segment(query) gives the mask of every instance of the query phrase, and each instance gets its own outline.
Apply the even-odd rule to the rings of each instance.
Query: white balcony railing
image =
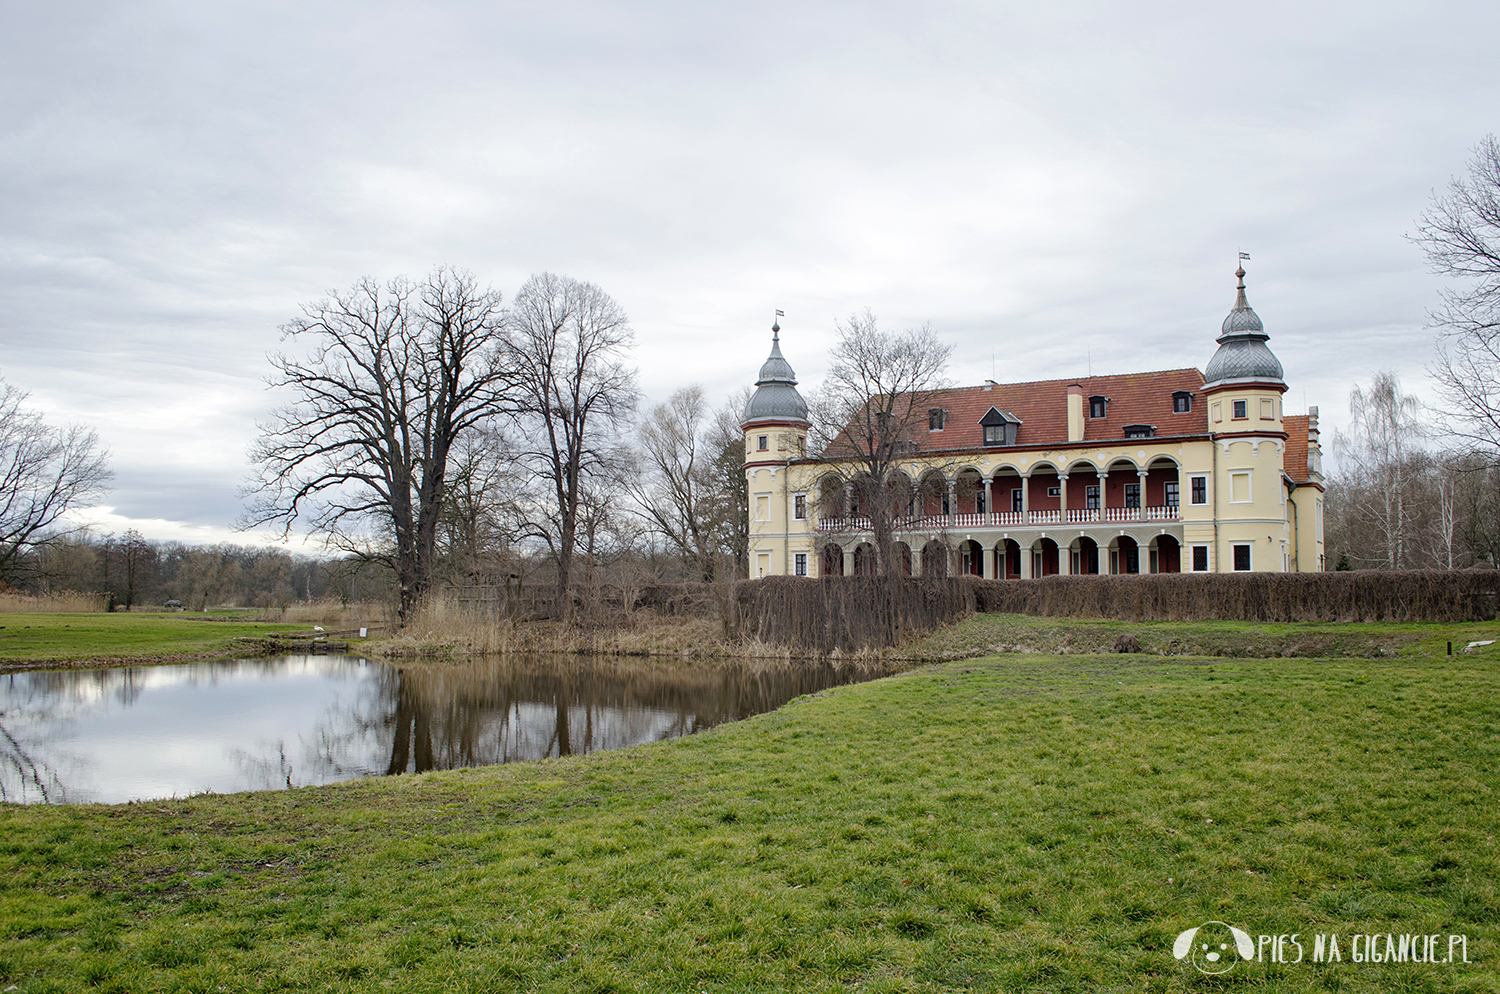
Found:
[[[891,525],[895,531],[930,531],[995,527],[1011,527],[1068,524],[1156,522],[1180,520],[1179,507],[1170,505],[1139,508],[1108,507],[1101,508],[1033,510],[1026,512],[993,512],[944,515],[927,515],[897,518]],[[818,518],[817,530],[824,532],[847,532],[870,531],[872,527],[869,517]]]

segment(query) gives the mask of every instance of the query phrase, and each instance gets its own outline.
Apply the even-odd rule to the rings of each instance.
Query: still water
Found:
[[[796,696],[875,675],[808,663],[692,666],[682,664],[544,657],[402,667],[356,657],[291,656],[272,659],[228,660],[150,667],[28,672],[0,676],[0,800],[25,803],[109,802],[309,785],[357,777],[496,764],[599,751],[679,736],[776,708]]]

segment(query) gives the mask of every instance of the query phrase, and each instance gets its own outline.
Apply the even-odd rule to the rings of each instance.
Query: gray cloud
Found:
[[[691,380],[726,395],[759,367],[772,308],[786,309],[786,350],[806,383],[819,378],[835,318],[868,305],[894,326],[927,322],[956,344],[954,378],[1027,378],[1205,363],[1231,296],[1235,251],[1251,251],[1251,297],[1300,397],[1339,417],[1350,384],[1392,365],[1421,393],[1432,336],[1422,325],[1437,286],[1401,233],[1494,123],[1497,89],[1490,48],[1500,12],[1490,4],[994,5],[431,4],[26,5],[9,13],[0,51],[0,367],[54,417],[95,424],[116,455],[118,515],[227,526],[258,418],[277,401],[261,384],[278,325],[327,288],[447,263],[467,266],[509,293],[533,270],[558,270],[599,282],[627,307],[637,327],[643,386],[656,398]]]

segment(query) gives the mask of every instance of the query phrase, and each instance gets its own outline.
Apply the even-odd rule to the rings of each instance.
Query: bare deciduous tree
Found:
[[[480,286],[470,273],[440,267],[420,284],[399,276],[382,286],[370,278],[303,308],[303,315],[283,326],[283,337],[309,341],[309,358],[274,354],[272,385],[296,391],[297,400],[275,413],[252,452],[261,472],[249,489],[248,525],[277,522],[288,532],[303,515],[332,546],[392,567],[399,587],[399,615],[405,622],[431,579],[450,458],[456,443],[510,407],[511,371],[504,359],[500,293]],[[367,537],[372,531],[383,540],[372,544]]]
[[[596,284],[543,272],[528,279],[515,298],[507,320],[507,362],[516,375],[521,439],[518,456],[535,470],[544,492],[525,519],[522,534],[545,543],[556,563],[559,604],[565,618],[569,612],[573,561],[577,546],[580,507],[587,494],[608,490],[596,478],[616,473],[621,438],[636,404],[635,370],[625,363],[634,338],[624,310]]]
[[[1384,552],[1382,565],[1392,570],[1410,566],[1408,545],[1412,535],[1412,516],[1409,508],[1414,460],[1426,458],[1420,444],[1426,430],[1420,419],[1420,402],[1413,396],[1403,394],[1396,374],[1388,369],[1377,374],[1367,391],[1356,385],[1350,393],[1351,424],[1348,433],[1335,432],[1334,445],[1340,459],[1340,476],[1346,481],[1341,493],[1353,512],[1374,525]]]
[[[113,475],[107,466],[107,455],[93,431],[79,426],[57,427],[47,424],[40,413],[25,406],[28,394],[0,379],[0,576],[13,578],[25,568],[39,546],[66,530],[58,527],[66,511],[90,505],[106,493]]]
[[[912,498],[900,482],[899,463],[910,456],[914,430],[927,418],[927,397],[944,386],[943,375],[952,347],[939,342],[929,326],[894,334],[880,330],[876,317],[868,310],[837,325],[838,341],[831,352],[832,364],[813,406],[813,439],[834,472],[843,477],[862,516],[869,519],[881,574],[893,572],[894,520]]]
[[[689,568],[695,579],[713,581],[723,546],[710,501],[713,487],[713,453],[709,450],[705,435],[712,422],[702,388],[694,385],[677,390],[667,402],[653,407],[638,426],[644,472],[632,479],[631,490],[644,515]]]
[[[1445,194],[1437,195],[1417,223],[1413,240],[1422,247],[1433,270],[1459,282],[1443,292],[1443,307],[1432,316],[1441,330],[1439,357],[1430,370],[1442,388],[1447,405],[1440,423],[1451,437],[1485,447],[1492,459],[1500,455],[1500,141],[1492,134],[1476,145],[1466,178],[1453,178]]]

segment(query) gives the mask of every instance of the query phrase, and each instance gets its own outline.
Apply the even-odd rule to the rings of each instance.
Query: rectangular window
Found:
[[[1192,547],[1192,571],[1197,572],[1207,572],[1209,567],[1208,564],[1208,546],[1204,545],[1196,545]]]
[[[806,441],[805,436],[798,436],[797,443],[797,450],[800,456],[806,456]]]
[[[988,445],[995,445],[1004,444],[1005,440],[1005,425],[992,425],[990,426],[984,426],[984,442]]]
[[[1057,486],[1047,488],[1047,495],[1050,497],[1060,497],[1061,493],[1061,488]]]
[[[1192,395],[1187,392],[1180,391],[1173,394],[1173,413],[1186,413],[1191,412],[1192,399]]]
[[[759,435],[757,442],[757,451],[768,451],[769,447],[769,435]]]
[[[1320,543],[1324,541],[1323,523],[1323,502],[1320,500],[1315,500],[1316,541]]]
[[[1208,503],[1207,498],[1207,476],[1194,476],[1190,478],[1191,488],[1191,503],[1194,505],[1204,505]]]
[[[794,570],[796,576],[807,576],[807,554],[800,552],[794,555]]]
[[[1252,503],[1251,472],[1244,472],[1234,472],[1230,474],[1231,489],[1230,498],[1231,503]]]
[[[1263,420],[1274,420],[1273,401],[1267,398],[1263,398],[1260,402],[1260,418]]]
[[[1095,485],[1085,487],[1085,508],[1091,510],[1097,510],[1099,507],[1100,487]]]
[[[806,511],[806,494],[798,494],[794,496],[794,518],[798,520],[805,520],[807,516]]]
[[[1243,400],[1233,400],[1233,412],[1232,416],[1234,420],[1242,420],[1247,419],[1247,401]]]
[[[946,411],[939,409],[929,409],[929,431],[939,431],[944,430],[946,415]]]
[[[1247,544],[1235,544],[1232,546],[1233,552],[1233,570],[1238,571],[1251,571],[1251,546]]]
[[[756,495],[756,520],[762,522],[766,522],[770,520],[770,495]]]
[[[1179,483],[1175,481],[1166,481],[1164,484],[1164,503],[1166,507],[1175,508],[1179,506]]]
[[[1136,484],[1126,484],[1124,487],[1124,506],[1127,508],[1139,508],[1141,505],[1141,487],[1139,483]]]
[[[1100,396],[1094,396],[1090,398],[1090,419],[1104,418],[1106,416],[1107,404],[1107,398]]]
[[[787,451],[787,435],[783,433],[778,435],[778,451]]]
[[[985,490],[981,489],[976,492],[975,499],[975,508],[977,513],[983,515],[986,511],[986,495]]]
[[[1219,401],[1212,404],[1212,420],[1217,423],[1222,421],[1222,405]]]
[[[1012,511],[1019,514],[1023,509],[1023,491],[1019,488],[1012,489]]]

